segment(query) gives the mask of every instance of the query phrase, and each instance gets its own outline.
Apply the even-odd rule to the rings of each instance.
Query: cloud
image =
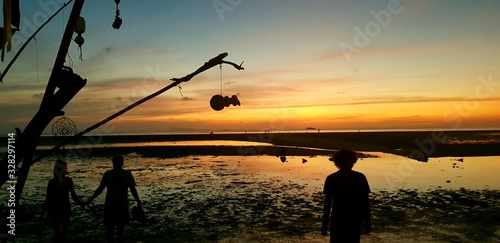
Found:
[[[382,96],[380,97],[369,97],[353,98],[353,102],[348,102],[345,104],[354,105],[380,104],[388,104],[393,103],[397,104],[406,103],[426,103],[449,102],[462,102],[465,100],[464,97],[431,97],[417,96],[411,97],[389,96]],[[482,99],[477,101],[500,101],[500,97],[491,97],[493,98]]]
[[[12,131],[14,127],[18,127],[22,129],[25,127],[35,114],[39,107],[39,104],[33,103],[29,104],[0,104],[0,114],[2,114],[2,118],[0,121],[0,130],[7,131],[5,130],[12,129]]]
[[[264,102],[254,108],[267,108],[271,109],[287,107],[285,108],[309,108],[320,107],[343,106],[355,106],[372,105],[395,104],[418,103],[436,103],[455,102],[453,103],[463,102],[465,99],[462,97],[410,97],[389,96],[385,97],[350,97],[351,100],[346,101],[345,97],[341,101],[335,102],[325,102],[321,103],[310,101],[312,102],[300,102],[284,104],[282,103],[266,103]],[[500,102],[500,97],[493,97],[491,98],[478,100],[481,102]],[[245,105],[251,107],[251,105]]]
[[[24,83],[20,84],[16,82],[11,82],[13,83],[6,83],[0,84],[0,91],[7,93],[18,91],[27,91],[25,90],[32,91],[40,91],[45,89],[46,83],[38,82],[34,82]]]
[[[38,94],[33,94],[32,97],[38,99],[44,98],[43,97],[43,93],[36,93]]]

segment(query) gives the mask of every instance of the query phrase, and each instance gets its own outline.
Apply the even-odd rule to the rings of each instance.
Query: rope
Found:
[[[35,62],[36,68],[37,78],[37,82],[39,82],[39,73],[38,58],[38,51],[37,42],[36,38],[33,38],[35,42]]]
[[[68,51],[67,55],[68,59],[68,67],[73,68],[73,62],[72,58],[69,53]]]
[[[79,58],[82,62],[83,60],[83,51],[82,46],[79,46],[78,48],[80,55],[79,53]]]
[[[65,25],[65,12],[66,11],[62,10],[62,33],[64,33]]]
[[[180,84],[178,86],[180,95],[182,96],[180,97],[184,97],[181,90],[182,90],[182,88]]]
[[[219,64],[220,70],[220,89],[221,91],[220,92],[222,97],[223,93],[222,89],[223,83],[223,77],[222,68],[222,64]]]

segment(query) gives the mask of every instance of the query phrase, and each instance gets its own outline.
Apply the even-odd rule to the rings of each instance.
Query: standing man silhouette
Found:
[[[142,209],[142,205],[135,187],[136,186],[135,181],[130,171],[122,169],[124,162],[122,155],[116,155],[112,157],[113,169],[105,172],[99,186],[94,193],[85,204],[89,204],[94,199],[101,194],[104,189],[107,188],[104,213],[104,221],[106,232],[107,242],[114,242],[114,229],[116,225],[117,242],[124,242],[124,226],[129,223],[130,219],[129,211],[128,190],[130,188],[131,193],[138,205],[138,207]]]
[[[371,230],[371,215],[370,204],[368,196],[370,189],[365,175],[359,172],[351,170],[357,159],[355,152],[345,149],[341,149],[330,158],[339,169],[338,171],[328,176],[325,181],[324,189],[325,199],[324,206],[323,225],[320,232],[326,237],[329,222],[330,220],[330,242],[341,243],[360,243],[360,236],[362,232],[368,234]]]

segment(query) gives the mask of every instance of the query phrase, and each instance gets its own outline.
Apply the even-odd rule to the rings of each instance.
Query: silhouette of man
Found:
[[[330,218],[330,242],[341,243],[349,243],[360,242],[360,236],[362,232],[368,234],[371,230],[371,219],[370,204],[368,196],[370,190],[367,179],[362,173],[351,170],[357,159],[355,152],[345,149],[341,149],[330,158],[339,169],[338,171],[328,176],[325,181],[324,189],[325,199],[324,206],[323,225],[320,232],[326,237],[329,220]]]
[[[116,155],[112,157],[113,169],[105,172],[102,178],[100,185],[86,203],[89,204],[94,199],[101,194],[105,187],[107,188],[104,213],[104,221],[106,232],[107,242],[114,242],[114,229],[116,225],[117,242],[124,242],[124,227],[130,220],[128,194],[128,189],[130,189],[132,195],[137,203],[138,207],[142,209],[142,205],[135,187],[135,181],[130,171],[122,169],[124,163],[122,155]]]
[[[71,192],[72,199],[79,205],[83,205],[80,199],[75,192],[73,180],[69,177],[67,177],[67,162],[58,159],[55,164],[53,173],[54,177],[49,180],[47,188],[46,198],[42,208],[42,218],[44,217],[46,212],[54,233],[54,242],[66,242],[66,238],[69,226],[71,211],[69,196]]]

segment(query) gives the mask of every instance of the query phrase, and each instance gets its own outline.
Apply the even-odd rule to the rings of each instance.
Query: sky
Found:
[[[244,65],[245,70],[239,71],[228,65],[213,68],[118,117],[97,133],[151,133],[194,131],[233,131],[298,130],[310,127],[326,130],[415,130],[500,129],[500,44],[500,1],[439,0],[433,1],[382,1],[290,0],[286,1],[256,0],[122,0],[119,7],[123,23],[119,31],[112,28],[116,7],[113,0],[87,0],[81,14],[86,23],[81,61],[78,46],[72,41],[65,65],[87,80],[87,84],[64,109],[66,117],[72,120],[80,131],[96,123],[132,103],[170,84],[170,78],[179,78],[191,73],[210,59],[224,52],[229,54],[225,60]],[[47,84],[72,3],[53,19],[29,44],[0,83],[0,133],[13,132],[15,127],[24,129],[38,109]],[[60,0],[21,1],[21,30],[14,35],[12,52],[5,53],[6,59],[0,66],[2,72],[28,37],[66,1]],[[221,111],[212,110],[209,103],[212,95],[237,96],[242,105],[226,107]],[[52,134],[52,123],[45,129],[44,134]]]

